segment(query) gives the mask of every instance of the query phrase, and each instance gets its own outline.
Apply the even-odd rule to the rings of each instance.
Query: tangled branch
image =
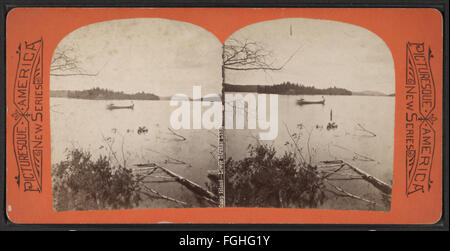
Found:
[[[281,70],[294,56],[298,52],[299,48],[280,66],[274,66],[274,62],[269,62],[272,53],[264,48],[262,45],[256,42],[247,40],[243,41],[243,42],[235,39],[231,39],[223,46],[223,65],[224,69],[233,70],[245,71],[250,70],[267,70],[274,71]]]
[[[57,48],[53,54],[53,57],[51,61],[50,68],[50,75],[53,76],[97,76],[100,72],[93,73],[89,73],[84,70],[81,66],[81,61],[76,57],[78,56],[73,55],[73,48],[65,49]]]

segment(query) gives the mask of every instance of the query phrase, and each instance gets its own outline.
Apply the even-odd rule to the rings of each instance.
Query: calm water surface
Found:
[[[187,140],[183,140],[168,129],[170,113],[177,108],[169,106],[169,101],[133,101],[135,105],[133,110],[127,109],[110,111],[106,109],[106,104],[129,105],[131,101],[86,100],[62,98],[51,98],[51,118],[52,164],[65,160],[66,149],[77,147],[90,151],[94,157],[102,154],[111,156],[108,143],[117,154],[118,162],[126,161],[127,165],[142,163],[157,163],[205,187],[208,170],[217,170],[217,130],[175,130]],[[280,154],[289,148],[284,144],[290,140],[286,127],[292,132],[302,133],[301,147],[314,164],[324,160],[343,159],[387,183],[392,184],[393,162],[395,97],[359,96],[325,96],[326,101],[324,105],[319,104],[298,106],[295,101],[302,97],[307,100],[321,100],[321,96],[301,96],[279,95],[278,135],[275,140],[261,142],[273,145]],[[256,143],[258,130],[235,130],[226,130],[226,156],[237,160],[247,157],[247,145]],[[192,193],[177,183],[151,184],[153,188],[167,195],[187,202],[195,207],[202,206]],[[162,200],[153,200],[144,202],[142,208],[177,207],[180,205]],[[344,204],[348,202],[330,200],[323,207],[328,208],[345,208]],[[331,130],[326,129],[332,111],[332,120],[338,125],[337,129]],[[138,128],[145,126],[149,131],[145,134],[138,134]],[[307,132],[311,132],[308,155]],[[361,126],[375,135],[363,131]]]
[[[128,166],[140,163],[157,163],[190,180],[204,187],[207,180],[207,170],[217,170],[216,150],[217,142],[217,132],[213,130],[176,130],[175,132],[185,138],[185,140],[169,131],[169,120],[170,114],[176,107],[169,106],[169,101],[134,101],[134,109],[107,110],[106,106],[111,103],[118,105],[130,105],[131,101],[86,100],[62,98],[51,98],[51,117],[52,165],[65,159],[66,149],[78,147],[91,152],[95,158],[101,154],[110,156],[114,164],[118,162],[123,163],[124,157]],[[194,195],[176,182],[151,184],[152,188],[164,194],[189,203],[193,206],[201,206]],[[153,200],[143,203],[142,207],[179,207],[178,204],[162,200]],[[138,134],[138,128],[146,126],[148,133],[144,134]],[[116,154],[118,161],[112,156],[108,145],[112,145],[112,149]]]
[[[302,149],[303,154],[308,160],[311,155],[311,162],[317,165],[320,161],[341,159],[348,162],[388,184],[392,184],[393,168],[395,97],[373,96],[325,96],[325,104],[312,104],[300,106],[295,103],[300,98],[313,101],[323,100],[321,96],[279,95],[278,134],[276,140],[260,142],[274,146],[278,154],[292,150],[284,144],[290,140],[286,127],[288,128],[291,134],[298,133],[302,134],[299,144]],[[259,130],[225,130],[227,159],[230,157],[237,160],[247,157],[247,145],[256,143]],[[375,200],[381,200],[380,196],[368,182],[352,183],[347,182],[339,185],[361,196]],[[353,199],[340,199],[336,202],[334,198],[324,203],[323,208],[348,209],[367,209],[365,205],[355,205],[359,203]],[[338,126],[335,130],[327,130],[327,125],[330,121],[330,112],[333,120]],[[308,141],[309,131],[311,133],[308,152]],[[378,210],[387,210],[384,206]],[[301,124],[301,130],[297,125]],[[365,132],[362,128],[370,132]]]

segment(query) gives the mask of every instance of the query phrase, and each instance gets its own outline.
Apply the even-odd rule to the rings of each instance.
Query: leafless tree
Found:
[[[95,73],[89,73],[81,67],[81,61],[77,57],[75,52],[73,48],[57,48],[54,53],[53,56],[50,67],[50,75],[53,76],[97,76],[99,72]]]
[[[254,41],[244,40],[246,41],[241,41],[234,39],[230,39],[224,44],[223,49],[223,70],[235,70],[244,71],[253,70],[274,71],[281,70],[294,56],[297,53],[298,49],[281,65],[277,66],[274,65],[275,61],[272,56],[272,52],[265,49],[260,43]]]

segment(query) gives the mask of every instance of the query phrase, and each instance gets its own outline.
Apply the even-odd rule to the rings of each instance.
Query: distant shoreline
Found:
[[[223,84],[223,93],[250,93],[267,94],[290,95],[296,96],[305,95],[347,96],[378,96],[395,97],[395,93],[391,94],[386,94],[381,92],[371,91],[361,91],[357,92],[348,90],[343,88],[331,87],[325,89],[321,89],[310,86],[304,86],[287,82],[279,85],[264,86],[262,85],[241,85]],[[50,97],[69,98],[89,100],[165,100],[169,101],[174,99],[170,96],[161,97],[152,93],[139,92],[132,94],[96,87],[91,89],[75,91],[69,90],[50,90]],[[217,102],[222,100],[217,98],[195,99],[189,97],[189,101],[210,101]],[[186,99],[180,97],[179,100],[181,101]]]
[[[380,95],[374,94],[367,94],[356,92],[352,92],[352,94],[344,94],[346,95],[340,94],[300,94],[280,93],[270,93],[260,92],[240,91],[223,91],[226,93],[248,93],[267,94],[274,94],[286,96],[364,96],[391,97],[395,97],[395,94],[378,94]]]
[[[395,94],[386,94],[381,92],[373,91],[360,91],[358,92],[336,87],[331,87],[323,89],[312,87],[314,86],[305,86],[300,84],[296,84],[287,82],[281,84],[268,86],[264,85],[243,85],[223,84],[223,91],[228,93],[233,92],[239,92],[256,93],[267,94],[290,95],[318,95],[355,96],[395,96]]]
[[[90,100],[160,100],[160,97],[154,94],[150,93],[140,92],[132,94],[128,94],[123,92],[119,92],[100,88],[96,87],[91,89],[78,91],[64,90],[50,90],[50,97],[57,97],[70,98]]]

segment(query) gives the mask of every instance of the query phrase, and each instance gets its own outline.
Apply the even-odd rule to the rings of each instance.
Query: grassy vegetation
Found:
[[[290,207],[313,208],[318,206],[323,203],[325,199],[324,186],[323,180],[317,175],[317,171],[315,167],[310,165],[299,166],[294,153],[286,152],[282,156],[277,156],[276,151],[273,147],[261,144],[250,145],[248,149],[248,156],[242,160],[236,161],[231,158],[227,160],[226,167],[226,205],[230,207],[236,206],[243,207]]]
[[[140,189],[138,177],[135,177],[130,170],[120,166],[111,166],[107,157],[101,155],[98,159],[93,160],[90,153],[79,149],[74,149],[68,152],[66,160],[62,161],[55,166],[53,170],[53,183],[54,209],[58,211],[77,210],[123,209],[133,208],[138,205],[141,199],[139,191]]]

